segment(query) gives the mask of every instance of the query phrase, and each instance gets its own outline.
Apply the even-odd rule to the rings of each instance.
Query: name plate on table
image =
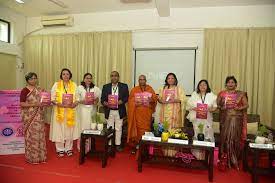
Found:
[[[274,149],[272,144],[263,144],[249,143],[249,147],[253,148],[262,149],[270,149],[270,150]]]
[[[99,130],[92,130],[86,129],[88,130],[83,130],[83,134],[87,134],[100,135],[101,133],[101,131]]]
[[[188,145],[188,140],[186,140],[174,139],[168,138],[168,143],[182,144],[187,145]]]
[[[142,138],[142,140],[149,141],[161,142],[161,137],[157,137],[147,136],[143,135]]]
[[[193,145],[204,146],[211,147],[215,147],[215,142],[202,141],[194,140],[193,141]]]

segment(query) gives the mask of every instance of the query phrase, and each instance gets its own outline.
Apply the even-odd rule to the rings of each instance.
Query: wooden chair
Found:
[[[255,138],[256,134],[258,130],[258,128],[260,124],[260,115],[256,114],[248,114],[247,127],[247,137],[248,139],[252,139]],[[214,135],[216,147],[218,147],[220,144],[220,124],[219,126],[220,120],[220,116],[218,112],[214,113],[213,114],[213,125]]]

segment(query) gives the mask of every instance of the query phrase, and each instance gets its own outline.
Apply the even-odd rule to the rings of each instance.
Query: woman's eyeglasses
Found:
[[[39,78],[31,78],[28,80],[37,80]]]

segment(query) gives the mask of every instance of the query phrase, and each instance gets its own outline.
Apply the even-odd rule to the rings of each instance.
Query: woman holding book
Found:
[[[217,97],[216,95],[212,93],[207,80],[200,80],[197,86],[197,90],[193,92],[191,96],[188,100],[186,108],[189,112],[188,116],[187,117],[193,124],[194,131],[195,133],[194,137],[196,138],[199,132],[198,126],[201,122],[203,125],[203,132],[206,140],[210,140],[210,141],[214,142],[214,133],[212,128],[213,120],[212,112],[213,112],[217,109],[217,105],[216,101]]]
[[[236,90],[237,86],[237,81],[234,76],[228,76],[225,82],[226,90],[220,92],[217,99],[217,104],[220,111],[220,137],[219,160],[219,165],[228,166],[229,168],[233,166],[239,170],[238,161],[241,154],[241,150],[244,144],[246,137],[247,112],[248,105],[248,101],[246,92]],[[220,168],[225,168],[224,166]]]
[[[160,122],[168,121],[169,125],[169,129],[173,128],[182,127],[183,125],[183,118],[185,114],[185,105],[186,97],[183,88],[182,89],[179,85],[178,87],[178,81],[176,75],[173,73],[169,73],[166,77],[164,87],[163,87],[159,89],[159,96],[158,101],[160,104],[160,113],[159,118]]]
[[[41,89],[37,85],[37,74],[30,71],[25,77],[27,84],[27,86],[21,90],[20,98],[21,114],[22,119],[24,126],[25,148],[25,157],[27,162],[33,164],[37,164],[46,162],[46,156],[47,154],[45,136],[45,129],[43,115],[43,107],[47,106],[40,102],[41,98],[40,93],[41,95]]]
[[[88,73],[87,72],[84,76],[80,86],[78,86],[77,91],[77,93],[79,100],[78,114],[79,118],[79,129],[80,134],[85,129],[90,129],[91,127],[92,120],[93,118],[92,117],[96,115],[97,111],[97,105],[101,96],[101,90],[97,87],[96,87],[92,81],[92,74]],[[78,149],[79,147],[79,140],[78,142]],[[88,145],[87,145],[87,146],[91,147]]]
[[[197,139],[197,136],[199,132],[200,134],[199,125],[202,124],[203,128],[203,133],[206,141],[207,140],[213,142],[215,141],[214,136],[213,127],[212,129],[213,119],[212,112],[214,112],[217,108],[217,104],[216,102],[217,96],[212,93],[207,80],[200,80],[197,86],[197,90],[193,92],[191,96],[188,100],[186,108],[189,112],[187,119],[188,119],[192,122],[195,134],[194,133],[194,138]],[[204,150],[192,149],[191,151],[194,156],[198,159],[201,160],[205,159],[205,152]]]
[[[52,118],[50,132],[50,140],[55,142],[56,150],[58,157],[63,157],[65,153],[69,156],[73,156],[73,140],[78,139],[79,135],[76,109],[75,108],[78,104],[78,99],[76,94],[77,88],[76,84],[71,81],[72,75],[71,71],[69,69],[63,68],[60,75],[60,80],[53,85],[51,92],[51,98],[54,105],[52,114]]]

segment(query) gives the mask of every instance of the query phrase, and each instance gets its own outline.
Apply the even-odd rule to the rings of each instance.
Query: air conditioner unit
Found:
[[[45,16],[41,17],[41,24],[44,26],[42,27],[58,26],[73,26],[73,17],[69,15],[60,15],[56,16]]]

